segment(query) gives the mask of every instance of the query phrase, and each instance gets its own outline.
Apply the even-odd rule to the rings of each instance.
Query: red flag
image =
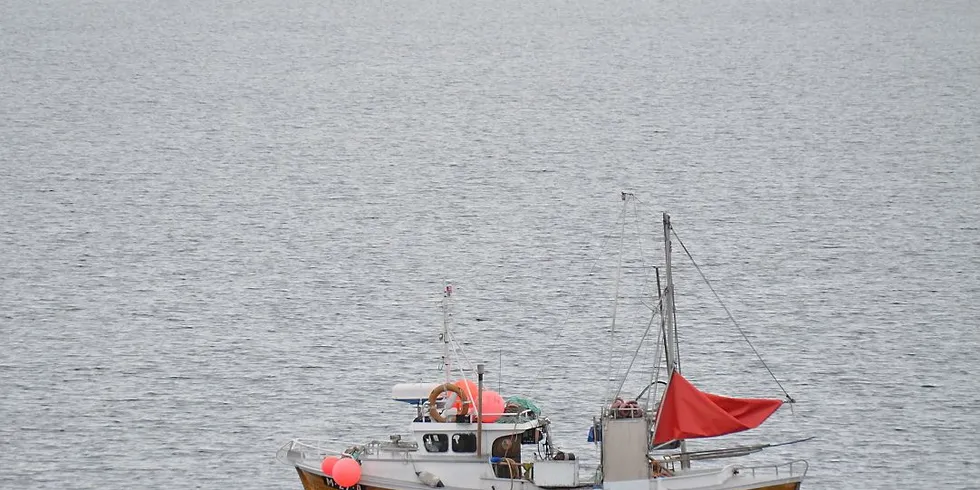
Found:
[[[701,392],[676,371],[672,375],[658,414],[654,444],[662,444],[673,440],[720,436],[758,427],[782,405],[782,400],[768,399],[733,398]]]

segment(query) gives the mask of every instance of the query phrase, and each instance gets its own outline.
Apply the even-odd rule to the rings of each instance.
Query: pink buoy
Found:
[[[457,380],[454,384],[461,389],[466,399],[472,402],[475,402],[478,392],[478,384],[465,378]],[[457,399],[453,406],[459,410],[461,407],[461,401]],[[470,413],[475,412],[473,404],[471,406]]]
[[[333,468],[340,458],[333,456],[328,456],[323,459],[321,465],[321,469],[324,475],[331,476]]]
[[[501,395],[493,391],[483,391],[482,398],[483,411],[481,415],[482,422],[487,423],[492,423],[499,419],[504,411],[505,407],[505,401]]]
[[[351,487],[355,485],[360,481],[361,475],[361,468],[357,461],[351,458],[341,458],[332,468],[333,473],[332,477],[337,484],[342,487]]]

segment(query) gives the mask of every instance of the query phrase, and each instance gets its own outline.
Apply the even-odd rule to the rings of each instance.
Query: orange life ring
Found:
[[[468,414],[470,403],[463,390],[454,384],[450,383],[445,383],[435,388],[431,391],[428,399],[429,405],[429,414],[431,419],[436,422],[446,422],[446,419],[439,413],[436,402],[439,395],[448,391],[456,394],[459,398],[461,402],[461,407],[457,415],[464,416]]]

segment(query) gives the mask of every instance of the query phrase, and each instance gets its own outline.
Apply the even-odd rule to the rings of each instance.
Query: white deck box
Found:
[[[533,482],[540,487],[570,487],[579,485],[579,463],[577,459],[573,460],[553,461],[554,460],[543,461],[538,461],[533,464]]]

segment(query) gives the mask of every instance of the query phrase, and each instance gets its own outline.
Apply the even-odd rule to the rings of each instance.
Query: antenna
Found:
[[[498,374],[497,372],[498,384],[497,391],[499,394],[501,389],[502,367],[502,350],[498,348]]]
[[[451,376],[450,338],[449,331],[452,314],[450,310],[451,304],[451,297],[453,293],[453,285],[447,281],[444,290],[444,295],[442,303],[443,315],[443,329],[440,336],[443,343],[443,354],[442,358],[445,375],[445,382],[449,384]]]

